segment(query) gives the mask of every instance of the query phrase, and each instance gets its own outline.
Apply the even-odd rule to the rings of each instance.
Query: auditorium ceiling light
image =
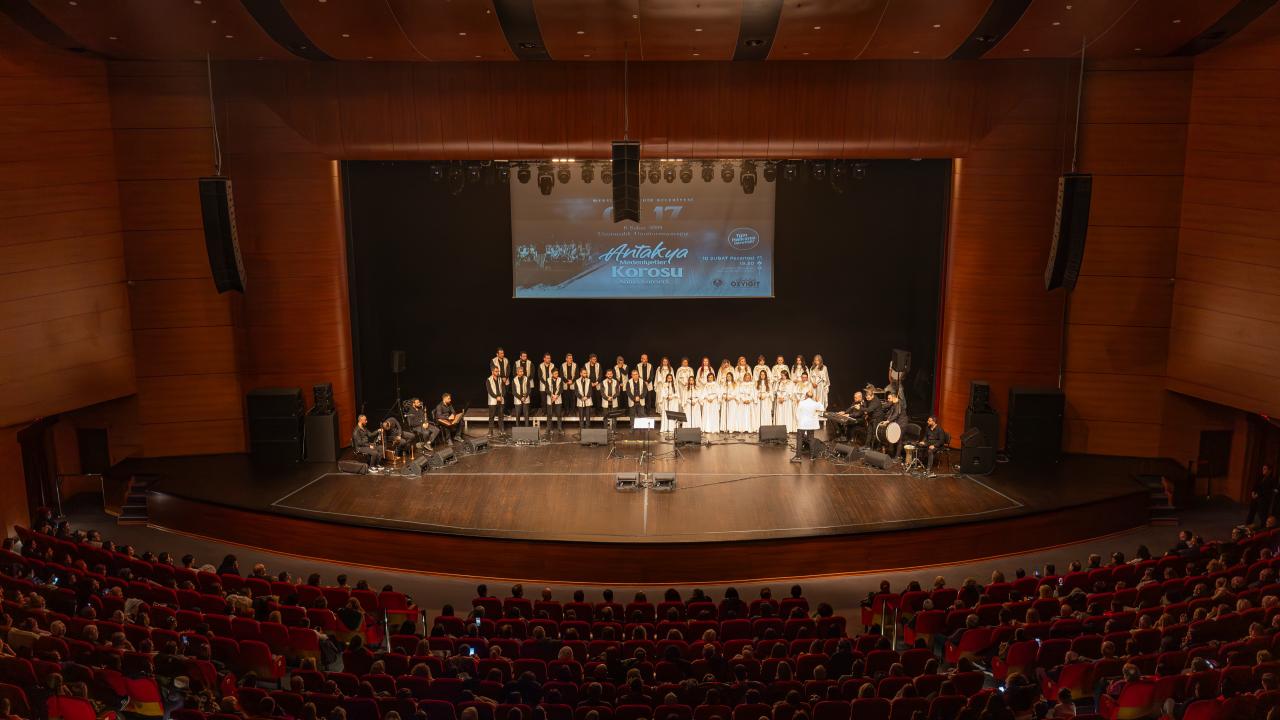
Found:
[[[745,160],[741,163],[740,182],[742,188],[745,194],[753,194],[757,181],[755,161]]]
[[[941,24],[939,23],[935,23],[931,26],[935,29],[937,29],[941,28]]]
[[[572,176],[569,167],[565,165],[561,165],[556,172],[556,180],[561,184],[568,184]]]
[[[766,182],[773,182],[776,180],[777,170],[775,161],[769,160],[764,162],[763,171],[763,177]]]
[[[679,173],[679,177],[682,183],[690,183],[693,178],[693,173],[691,165],[688,162],[681,165]]]
[[[852,163],[852,177],[856,180],[861,180],[865,179],[867,171],[867,163],[861,161]]]
[[[576,33],[578,35],[584,35],[586,31],[582,30],[577,30]]]
[[[541,164],[538,168],[538,174],[537,183],[541,194],[545,196],[550,195],[555,183],[555,179],[552,174],[552,166],[545,164]]]
[[[466,179],[469,184],[474,184],[478,183],[481,177],[481,166],[477,163],[468,163],[466,167]]]
[[[676,176],[676,168],[671,164],[669,163],[664,165],[662,173],[663,175],[663,179],[668,183],[674,183]]]
[[[1061,22],[1059,21],[1054,21],[1050,24],[1055,27],[1062,25],[1061,24]]]
[[[704,182],[711,182],[714,177],[714,163],[710,161],[702,161],[701,166],[701,177]]]
[[[517,167],[517,179],[522,184],[527,184],[531,178],[531,171],[528,163],[519,163]]]
[[[721,178],[725,183],[729,183],[733,181],[735,173],[734,167],[729,163],[727,162],[722,165],[721,172]]]
[[[1174,24],[1179,24],[1183,21],[1180,19],[1175,19],[1171,21]]]
[[[813,30],[817,31],[822,29],[822,26],[818,25],[814,25],[816,26],[813,26]]]
[[[594,180],[595,170],[591,162],[584,162],[581,167],[581,179],[583,183],[589,184]]]
[[[509,184],[510,166],[507,162],[499,162],[496,166],[495,171],[498,182],[504,184]]]
[[[429,168],[428,175],[430,182],[440,182],[443,178],[443,168],[439,165],[433,163]]]
[[[343,38],[350,38],[350,34],[348,33],[342,33],[341,36]]]

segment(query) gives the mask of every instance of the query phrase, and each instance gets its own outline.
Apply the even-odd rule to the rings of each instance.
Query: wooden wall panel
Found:
[[[1280,190],[1280,82],[1280,8],[1272,8],[1242,35],[1196,59],[1190,106],[1186,181],[1184,189],[1171,328],[1168,387],[1185,393],[1252,412],[1280,414],[1280,332],[1274,311],[1280,296]]]
[[[1147,62],[1132,67],[1113,63],[1091,68],[1085,73],[1079,170],[1095,175],[1084,265],[1078,285],[1071,295],[1064,384],[1068,401],[1064,446],[1070,451],[1155,457],[1163,452],[1166,360],[1173,288],[1171,280],[1177,244],[1191,80],[1191,72],[1183,59],[1157,63]],[[1194,457],[1197,447],[1182,447],[1175,457],[1183,461]]]
[[[134,391],[134,357],[125,289],[125,268],[105,68],[101,62],[53,50],[0,17],[0,327],[6,342],[0,349],[0,426],[18,426],[35,418],[130,394]],[[25,496],[13,432],[0,433],[0,494],[15,498],[0,505],[0,530],[25,516]]]

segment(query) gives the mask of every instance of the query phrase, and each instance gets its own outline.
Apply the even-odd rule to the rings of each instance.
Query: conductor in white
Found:
[[[790,460],[794,463],[801,462],[801,454],[807,450],[812,460],[813,454],[813,443],[814,433],[819,427],[819,413],[824,410],[824,406],[814,398],[813,390],[807,390],[804,397],[796,407],[797,429],[796,454]]]

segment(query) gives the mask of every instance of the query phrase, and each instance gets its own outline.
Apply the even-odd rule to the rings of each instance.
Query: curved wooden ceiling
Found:
[[[312,44],[317,56],[349,61],[509,61],[530,56],[530,47],[512,49],[512,28],[503,26],[502,14],[529,19],[521,30],[539,35],[550,59],[568,61],[617,61],[627,54],[632,60],[657,61],[733,60],[744,15],[770,7],[777,24],[768,56],[769,60],[943,59],[969,40],[985,16],[1002,8],[1008,19],[1022,13],[1003,36],[985,40],[983,59],[1075,57],[1085,37],[1090,58],[1156,57],[1170,54],[1203,37],[1227,14],[1268,0],[1032,0],[1011,4],[1009,0],[13,0],[33,7],[82,47],[112,58],[158,60],[229,59],[295,59],[300,55],[277,43],[280,27],[264,28],[256,18],[279,18],[291,36]]]

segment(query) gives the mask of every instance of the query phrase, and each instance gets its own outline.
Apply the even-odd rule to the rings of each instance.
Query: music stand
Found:
[[[642,448],[639,460],[642,465],[650,455],[648,450],[650,431],[655,427],[655,418],[647,416],[645,417],[636,417],[632,424],[632,430],[639,429],[643,429],[644,431]]]
[[[679,429],[687,419],[686,413],[679,411],[665,411],[665,418],[676,423],[676,428]],[[673,436],[672,449],[671,453],[664,453],[652,456],[655,458],[670,458],[678,460],[683,460],[683,454],[679,447],[675,442]]]
[[[616,424],[617,418],[627,414],[626,410],[620,407],[616,407],[607,409],[604,414],[609,444],[609,452],[606,459],[627,459],[626,455],[619,453],[615,444],[617,442],[616,433],[617,435]]]

